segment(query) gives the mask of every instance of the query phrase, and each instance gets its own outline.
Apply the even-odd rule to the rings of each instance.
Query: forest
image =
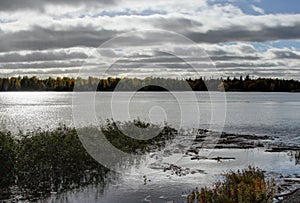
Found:
[[[214,79],[196,78],[198,79],[179,79],[157,78],[148,77],[143,79],[135,78],[115,78],[109,77],[105,79],[101,79],[93,77],[89,77],[85,79],[80,77],[76,78],[62,77],[41,79],[35,76],[31,77],[26,76],[20,77],[0,78],[0,91],[73,91],[74,87],[76,91],[224,91],[250,91],[273,92],[300,92],[300,81],[294,80],[293,79],[289,80],[274,78],[259,78],[251,79],[249,75],[245,76],[246,77],[241,76],[238,78],[233,77]]]

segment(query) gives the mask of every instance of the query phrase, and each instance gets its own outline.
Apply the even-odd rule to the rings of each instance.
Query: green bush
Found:
[[[196,200],[201,203],[230,203],[234,202],[241,203],[266,203],[273,202],[274,194],[274,181],[266,181],[263,173],[260,169],[252,167],[248,167],[250,168],[235,172],[231,171],[228,173],[224,174],[225,179],[224,182],[217,182],[212,189],[206,187],[201,189],[199,192],[197,189],[190,194],[187,198],[187,202],[190,203],[194,202]]]

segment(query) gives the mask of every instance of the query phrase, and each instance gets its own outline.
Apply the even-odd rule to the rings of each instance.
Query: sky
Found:
[[[289,79],[300,79],[300,4],[299,0],[178,0],[86,0],[0,0],[0,77],[7,77],[27,75],[31,76],[35,75],[42,78],[49,77],[65,76],[74,77],[85,75],[104,77],[112,76],[123,77],[192,77],[196,75],[201,75],[208,77],[246,76],[248,74],[252,77],[275,77]]]

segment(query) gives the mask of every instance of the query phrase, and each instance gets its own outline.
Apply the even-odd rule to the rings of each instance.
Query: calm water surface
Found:
[[[125,93],[111,94],[113,93],[98,93],[95,98],[95,109],[99,123],[107,118],[113,118],[116,120],[128,120],[139,118],[156,122],[162,122],[166,121],[175,126],[188,127],[186,128],[201,127],[206,128],[210,125],[218,125],[218,123],[211,123],[211,117],[212,109],[210,98],[208,94],[204,92],[190,93],[186,92],[180,93],[176,93],[175,97],[169,93],[159,93],[141,92],[136,94],[129,100]],[[299,142],[300,114],[300,94],[294,93],[246,93],[234,92],[226,93],[226,102],[220,95],[220,101],[218,101],[218,92],[212,94],[217,95],[214,99],[216,104],[221,103],[213,109],[227,107],[224,131],[228,132],[257,134],[278,136],[286,141]],[[31,130],[37,128],[56,128],[60,123],[68,125],[72,125],[72,99],[73,93],[69,92],[65,93],[55,92],[2,92],[0,95],[0,126],[2,130],[4,129],[16,132],[19,130]],[[84,115],[83,111],[83,120],[91,115]],[[196,99],[192,99],[191,95],[196,95]],[[82,123],[82,125],[89,125],[89,123]],[[94,93],[81,93],[89,95]],[[195,112],[196,107],[199,111]]]

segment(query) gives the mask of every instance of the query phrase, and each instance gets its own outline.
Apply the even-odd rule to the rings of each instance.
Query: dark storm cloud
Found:
[[[115,31],[105,30],[98,30],[91,26],[82,26],[66,28],[65,30],[57,30],[49,28],[43,28],[35,25],[32,29],[28,30],[24,30],[12,33],[0,33],[0,51],[2,52],[6,51],[27,50],[43,50],[59,48],[66,48],[82,46],[89,47],[98,47],[104,42],[110,39],[119,33]]]
[[[69,5],[74,6],[82,4],[87,5],[108,5],[113,4],[116,2],[113,0],[87,0],[89,1],[83,0],[1,0],[0,3],[0,11],[12,11],[28,9],[31,10],[38,10],[42,11],[46,5]]]
[[[88,26],[78,25],[78,26],[66,27],[62,30],[57,29],[54,27],[45,28],[38,26],[34,26],[26,30],[17,31],[12,33],[0,32],[0,52],[22,50],[43,50],[59,48],[66,48],[78,46],[97,47],[108,40],[126,31],[120,31],[96,28],[92,26]],[[197,29],[191,26],[189,30],[181,29],[179,23],[177,29],[172,28],[197,43],[215,43],[235,41],[249,41],[260,42],[276,40],[300,39],[300,22],[290,26],[285,26],[279,25],[276,27],[269,27],[266,25],[262,26],[258,31],[249,30],[249,27],[243,26],[227,27],[217,30],[212,30],[205,32],[188,31]],[[115,47],[140,46],[147,46],[158,45],[162,46],[168,43],[174,45],[185,43],[188,42],[177,36],[161,33],[145,31],[137,34],[125,34],[114,40],[111,45]],[[253,53],[253,47],[244,47],[245,50],[240,50],[244,53]],[[166,24],[163,26],[167,26],[167,22],[161,22]]]
[[[300,21],[294,25],[290,26],[285,26],[279,25],[276,27],[270,27],[266,25],[261,27],[259,30],[254,31],[249,29],[249,27],[237,27],[239,26],[231,27],[225,27],[221,29],[217,30],[211,30],[205,33],[195,32],[183,32],[187,37],[198,43],[215,43],[235,41],[261,42],[268,41],[279,40],[300,39]]]

